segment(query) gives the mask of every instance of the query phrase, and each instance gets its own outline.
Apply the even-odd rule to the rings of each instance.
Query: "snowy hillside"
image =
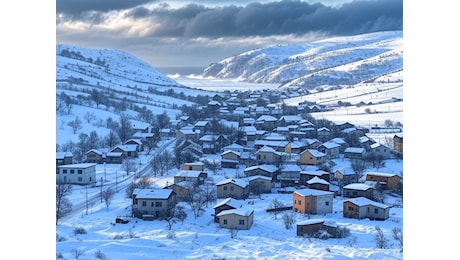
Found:
[[[209,66],[203,72],[203,77],[232,78],[238,78],[242,81],[262,83],[278,83],[285,87],[294,86],[311,89],[324,85],[353,85],[362,82],[371,82],[381,76],[403,70],[403,50],[402,31],[387,31],[348,37],[337,37],[303,44],[291,45],[276,45],[249,51],[224,59]]]

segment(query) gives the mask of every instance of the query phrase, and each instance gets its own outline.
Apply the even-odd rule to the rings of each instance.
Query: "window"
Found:
[[[71,169],[70,172],[72,174],[74,174],[74,169]]]
[[[350,206],[348,206],[348,210],[350,211],[354,211],[354,208]]]
[[[63,172],[63,174],[66,174],[67,173],[67,169],[64,169]]]
[[[375,208],[374,211],[375,214],[378,214],[378,208]]]
[[[301,200],[296,201],[298,202],[298,205],[301,205]]]
[[[227,190],[227,186],[222,187],[225,189],[223,190]]]
[[[82,174],[84,172],[81,170],[82,169],[78,170],[78,174]]]
[[[146,207],[145,206],[147,205],[146,201],[142,201],[142,206]]]
[[[357,196],[358,194],[358,192],[357,191],[353,191],[353,196]]]
[[[327,207],[329,205],[329,201],[326,201],[325,204]]]
[[[231,185],[230,190],[233,191],[234,189],[233,185],[232,187]]]
[[[225,225],[228,223],[226,218],[225,220],[224,218],[223,223]]]
[[[154,202],[151,202],[151,207],[155,206],[154,205]]]
[[[81,182],[83,181],[82,177],[78,177],[78,181]]]
[[[155,202],[155,207],[162,207],[162,202]]]
[[[239,221],[239,225],[244,225],[244,219],[240,219]]]

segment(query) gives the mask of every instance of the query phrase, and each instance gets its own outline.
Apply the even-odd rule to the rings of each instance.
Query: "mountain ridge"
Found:
[[[352,85],[368,81],[383,75],[403,70],[402,31],[388,31],[343,37],[335,37],[302,44],[274,45],[248,51],[228,57],[210,65],[204,69],[202,76],[206,77],[227,78],[237,78],[242,81],[258,83],[278,83],[282,87],[301,87],[311,89],[324,85]]]

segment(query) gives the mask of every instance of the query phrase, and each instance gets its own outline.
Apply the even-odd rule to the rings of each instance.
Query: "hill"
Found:
[[[243,81],[262,83],[276,83],[284,87],[299,87],[310,89],[325,85],[353,85],[364,82],[374,82],[380,77],[403,70],[402,31],[386,31],[347,37],[336,37],[303,44],[276,45],[248,51],[229,57],[208,66],[201,75],[205,77],[230,78],[237,78]]]

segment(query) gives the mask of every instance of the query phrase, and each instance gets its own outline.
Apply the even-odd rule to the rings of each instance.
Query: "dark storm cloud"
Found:
[[[151,0],[56,0],[56,13],[63,13],[69,15],[73,17],[78,17],[84,13],[88,11],[107,12],[107,11],[120,10],[132,8],[137,6],[143,4],[150,2],[156,2]]]
[[[167,4],[159,4],[154,10],[146,7],[135,6],[149,1],[128,1],[130,5],[124,2],[114,6],[118,1],[109,0],[99,1],[84,0],[82,4],[70,4],[71,0],[57,0],[76,7],[65,7],[74,11],[93,10],[100,10],[101,12],[88,12],[80,22],[88,22],[97,23],[103,21],[102,10],[127,8],[131,7],[124,17],[136,22],[137,18],[152,25],[150,30],[143,36],[160,37],[164,36],[181,37],[202,37],[217,38],[227,36],[258,36],[281,35],[301,35],[313,32],[319,32],[331,35],[348,35],[387,30],[403,30],[403,0],[381,0],[355,1],[334,7],[319,3],[311,4],[301,1],[292,0],[264,3],[252,3],[245,6],[228,5],[213,7],[196,4],[189,4],[179,8],[172,8]],[[57,22],[68,21],[69,17],[65,17]],[[96,1],[100,4],[90,4]]]

